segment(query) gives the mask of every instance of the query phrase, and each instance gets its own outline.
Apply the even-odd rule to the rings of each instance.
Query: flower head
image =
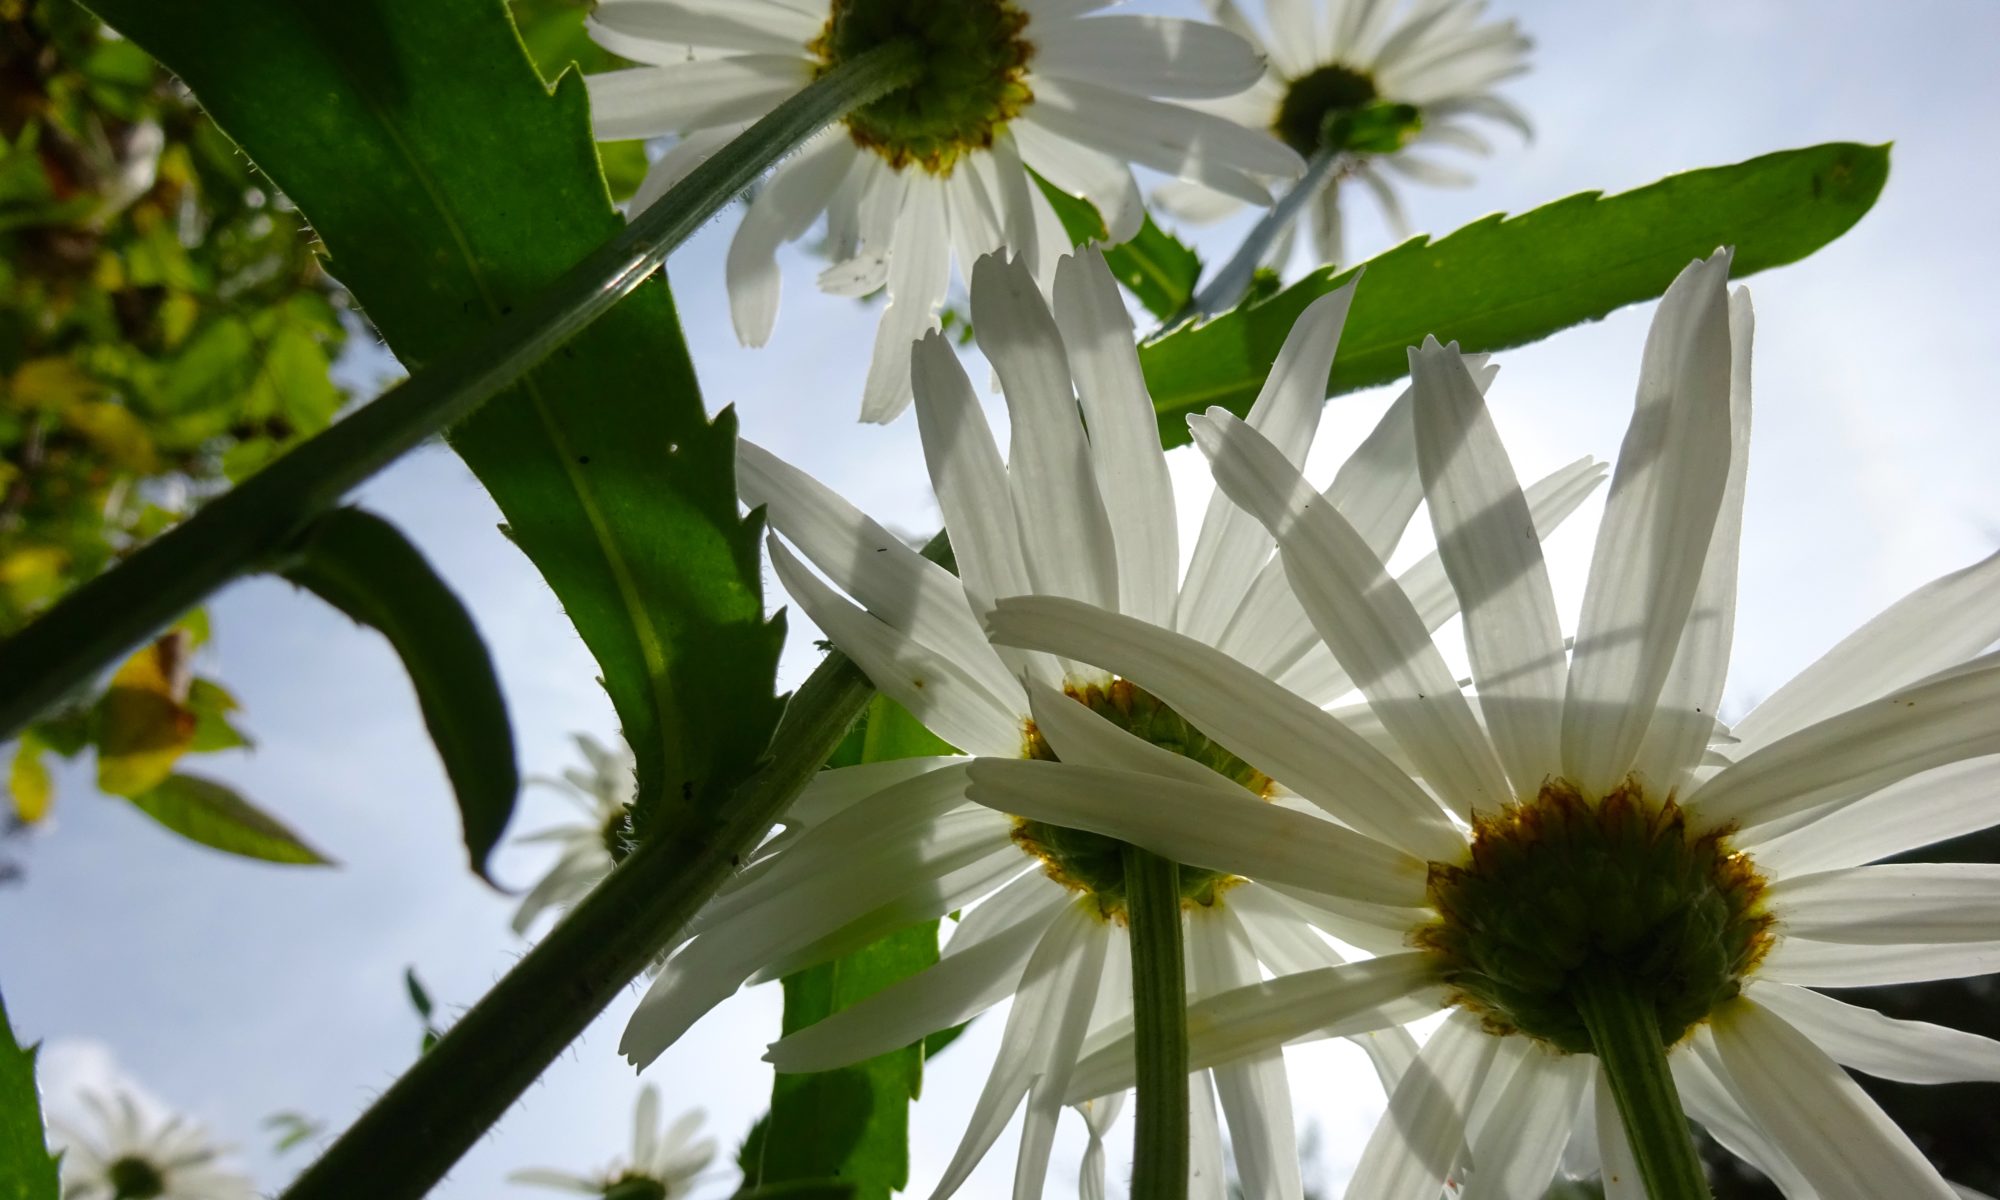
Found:
[[[87,1133],[59,1120],[50,1122],[54,1141],[63,1154],[61,1168],[65,1200],[253,1200],[257,1193],[248,1178],[218,1164],[226,1149],[210,1139],[206,1132],[177,1114],[161,1119],[146,1110],[127,1092],[108,1097],[85,1091],[80,1098],[96,1120],[97,1129]]]
[[[1412,353],[1416,454],[1443,564],[1462,605],[1475,696],[1462,693],[1412,601],[1344,513],[1322,502],[1260,433],[1218,411],[1193,423],[1222,488],[1276,536],[1277,559],[1320,636],[1368,699],[1403,761],[1401,768],[1342,723],[1168,631],[1057,599],[1003,600],[992,622],[998,641],[1102,664],[1159,694],[1233,754],[1323,805],[1340,826],[1207,784],[1206,821],[1238,831],[1201,849],[1176,815],[1139,801],[1144,782],[1065,763],[978,762],[971,770],[975,800],[1182,854],[1203,866],[1325,895],[1397,936],[1377,959],[1215,995],[1189,1013],[1197,1065],[1331,1031],[1384,1027],[1442,1007],[1452,1013],[1400,1085],[1355,1174],[1349,1195],[1433,1200],[1448,1178],[1489,1196],[1540,1195],[1587,1112],[1596,1135],[1582,1156],[1629,1180],[1630,1150],[1598,1061],[1607,994],[1626,996],[1666,1056],[1687,1113],[1798,1197],[1951,1196],[1936,1172],[1839,1066],[1910,1080],[2000,1079],[2000,1042],[1875,1014],[1810,990],[1981,974],[1999,967],[2000,870],[1988,865],[1868,864],[1995,821],[1983,798],[2000,778],[2000,656],[1972,657],[2000,636],[2000,555],[1918,590],[1765,701],[1724,737],[1715,719],[1733,636],[1735,576],[1749,429],[1750,302],[1726,291],[1727,253],[1689,267],[1661,301],[1641,366],[1637,408],[1615,471],[1571,655],[1566,652],[1530,511],[1464,359],[1432,341]],[[1128,1070],[1114,1045],[1076,1070],[1072,1099],[1120,1087]],[[1192,712],[1180,699],[1201,686],[1211,706]]]
[[[594,1175],[580,1175],[546,1168],[525,1168],[509,1174],[512,1182],[601,1197],[607,1200],[675,1200],[689,1193],[696,1177],[713,1159],[717,1147],[712,1139],[693,1140],[705,1116],[700,1110],[690,1110],[662,1128],[658,1090],[650,1084],[642,1089],[635,1107],[632,1150],[629,1162],[617,1163]]]
[[[632,834],[629,807],[635,787],[632,753],[622,742],[615,751],[586,734],[576,734],[575,741],[588,769],[567,768],[559,779],[542,779],[578,809],[583,820],[563,823],[517,839],[518,844],[549,843],[561,848],[556,860],[523,899],[512,924],[516,934],[525,934],[543,912],[573,907],[630,851]]]
[[[771,333],[779,302],[778,246],[803,236],[825,213],[833,263],[819,279],[824,290],[848,296],[888,292],[863,399],[864,420],[890,421],[910,403],[910,344],[937,324],[956,258],[962,273],[982,254],[1004,248],[1026,259],[1045,286],[1069,241],[1034,176],[1094,203],[1115,243],[1136,234],[1145,214],[1131,166],[1150,167],[1252,203],[1269,202],[1265,179],[1297,174],[1302,161],[1274,137],[1186,107],[1181,101],[1229,96],[1256,81],[1263,66],[1248,42],[1207,23],[1139,15],[1091,15],[1110,0],[775,0],[608,0],[597,7],[589,28],[601,44],[645,66],[588,78],[599,138],[680,136],[680,142],[655,164],[634,202],[644,205],[818,73],[892,39],[914,38],[925,50],[923,73],[915,82],[853,112],[781,166],[751,204],[727,254],[727,281],[736,333],[746,345],[762,345]]]
[[[1107,763],[1133,771],[1165,806],[1220,788],[1258,808],[1301,803],[1210,737],[1174,699],[1069,658],[993,646],[981,627],[996,597],[1038,595],[1171,625],[1309,689],[1351,690],[1276,570],[1260,570],[1273,541],[1252,516],[1218,494],[1202,523],[1185,576],[1164,455],[1134,349],[1133,327],[1102,258],[1089,250],[1059,265],[1051,309],[1022,261],[987,257],[975,267],[971,297],[976,338],[999,377],[1011,417],[1011,451],[1003,462],[965,370],[941,335],[919,344],[913,364],[918,424],[959,572],[955,578],[801,472],[749,443],[738,454],[744,501],[767,508],[773,564],[788,593],[879,688],[954,747],[1034,764]],[[823,772],[785,818],[805,827],[774,839],[700,916],[628,1027],[622,1049],[646,1063],[748,977],[773,978],[864,945],[897,928],[970,906],[935,966],[772,1046],[780,1071],[822,1070],[899,1047],[1013,996],[1000,1057],[939,1194],[956,1189],[1024,1101],[1028,1112],[1017,1188],[1038,1194],[1069,1071],[1086,1048],[1131,1027],[1122,846],[1080,822],[1052,821],[1028,806],[996,814],[966,800],[966,757],[898,760]],[[1326,919],[1288,894],[1220,872],[1187,869],[1181,877],[1190,994],[1198,998],[1256,981],[1263,969],[1302,970],[1338,961],[1312,924]],[[1298,1162],[1281,1058],[1274,1049],[1215,1071],[1213,1079],[1250,1190],[1297,1196]],[[1340,290],[1305,311],[1247,419],[1300,463],[1312,442],[1351,288]],[[1385,549],[1396,542],[1419,500],[1407,396],[1394,405],[1325,492]],[[1536,518],[1550,526],[1587,496],[1600,472],[1585,460],[1537,488]],[[1434,559],[1411,570],[1441,624],[1454,609]],[[1400,1032],[1364,1042],[1387,1077],[1408,1063],[1408,1044]],[[1220,1135],[1196,1121],[1195,1169],[1220,1179]],[[1096,1105],[1086,1119],[1108,1124],[1111,1108]]]
[[[1411,225],[1389,177],[1433,185],[1466,186],[1471,175],[1426,155],[1437,148],[1487,155],[1492,146],[1474,126],[1476,117],[1501,122],[1528,136],[1531,127],[1516,106],[1493,91],[1497,84],[1526,71],[1530,43],[1512,21],[1483,21],[1484,0],[1327,0],[1266,0],[1266,33],[1250,22],[1235,0],[1206,0],[1219,22],[1258,45],[1269,67],[1255,86],[1222,100],[1202,102],[1200,107],[1250,127],[1267,129],[1307,159],[1329,148],[1342,155],[1303,209],[1318,262],[1345,262],[1340,190],[1346,180],[1359,183],[1374,196],[1398,237],[1408,237]],[[1239,208],[1239,201],[1191,180],[1164,185],[1157,198],[1173,213],[1191,222],[1215,220]],[[1288,230],[1274,241],[1266,259],[1281,268],[1292,247],[1296,230]]]

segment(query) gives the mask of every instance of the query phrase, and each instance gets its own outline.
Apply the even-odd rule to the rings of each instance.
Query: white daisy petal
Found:
[[[1854,706],[1885,695],[1980,652],[2000,638],[2000,552],[1979,562],[1922,586],[1881,613],[1763,701],[1732,728],[1746,749],[1759,747]]]
[[[1995,705],[2000,702],[2000,656],[1975,661],[1962,671],[1919,683],[1767,743],[1717,774],[1691,795],[1686,803],[1711,824],[1732,823],[1747,831],[1783,817],[1815,809],[1831,811],[1923,771],[2000,751],[2000,722],[1994,719]]]
[[[1563,728],[1564,774],[1588,794],[1602,794],[1619,784],[1634,761],[1688,620],[1730,467],[1730,333],[1726,286],[1729,254],[1720,252],[1685,269],[1660,301],[1644,351],[1635,413],[1621,450],[1593,555],[1568,683]]]
[[[1816,940],[1857,944],[1939,944],[1988,940],[2000,925],[2000,864],[1970,863],[1911,863],[1867,866],[1779,880],[1766,891],[1766,900],[1787,934]]]
[[[1442,1003],[1431,964],[1423,953],[1401,953],[1261,982],[1192,1002],[1188,1009],[1189,1069],[1201,1070],[1296,1041],[1326,1037],[1344,1037],[1408,1023],[1438,1010]],[[1078,1102],[1133,1087],[1133,1048],[1130,1033],[1086,1055],[1071,1080],[1069,1101]]]
[[[648,138],[759,118],[811,80],[812,64],[802,56],[758,54],[625,69],[586,76],[595,136],[600,140]]]
[[[684,44],[748,53],[798,56],[806,42],[818,33],[809,20],[783,21],[784,11],[763,6],[756,18],[746,19],[703,5],[686,3],[668,4],[645,0],[602,0],[585,23],[592,38],[605,45],[610,37],[623,37],[642,47],[649,43]]]
[[[1209,736],[1353,828],[1423,858],[1450,858],[1463,851],[1463,838],[1432,799],[1402,771],[1332,717],[1241,664],[1191,638],[1087,606],[1048,597],[1024,597],[1002,602],[988,620],[995,640],[1084,658],[1138,684]]]
[[[1300,1200],[1302,1189],[1291,1102],[1281,1050],[1273,1049],[1214,1067],[1212,1073],[1230,1135],[1246,1200]],[[1225,904],[1190,910],[1187,922],[1187,973],[1192,996],[1217,994],[1260,982],[1258,966],[1244,922],[1236,916],[1233,899]]]
[[[1033,120],[1023,119],[1008,126],[1024,163],[1061,191],[1089,200],[1099,213],[1107,228],[1107,241],[1113,245],[1128,241],[1139,233],[1145,218],[1145,203],[1127,162],[1073,141],[1061,133],[1039,127]]]
[[[1104,941],[1094,920],[1078,904],[1066,908],[1050,926],[1030,958],[1009,1014],[994,1068],[976,1104],[966,1133],[931,1197],[940,1200],[956,1192],[999,1135],[1026,1094],[1044,1059],[1044,1048],[1065,1022],[1065,1001],[1077,990],[1075,984],[1094,960],[1101,967]]]
[[[1729,298],[1731,356],[1730,389],[1730,461],[1714,528],[1688,620],[1637,759],[1637,771],[1666,790],[1684,790],[1710,741],[1728,667],[1734,632],[1738,560],[1751,422],[1751,352],[1755,320],[1748,291],[1739,287]]]
[[[1063,1105],[1062,1099],[1088,1029],[1090,1018],[1103,976],[1108,947],[1115,935],[1111,928],[1099,921],[1086,937],[1084,959],[1062,1003],[1062,1014],[1054,1032],[1037,1047],[1041,1060],[1036,1077],[1030,1087],[1016,1163],[1013,1193],[1015,1200],[1040,1200],[1045,1183],[1056,1128]]]
[[[1647,1190],[1641,1177],[1635,1155],[1627,1138],[1608,1078],[1600,1065],[1593,1086],[1593,1104],[1601,1181],[1607,1200],[1648,1200]]]
[[[1954,1192],[1903,1133],[1836,1063],[1784,1019],[1750,1001],[1737,1003],[1711,1025],[1730,1091],[1825,1200],[1877,1200],[1889,1196],[1956,1200]]]
[[[1413,606],[1388,576],[1381,562],[1340,513],[1317,498],[1271,444],[1223,410],[1213,408],[1208,416],[1189,419],[1195,440],[1209,457],[1219,486],[1277,536],[1286,572],[1317,630],[1426,779],[1453,810],[1467,817],[1475,810],[1494,810],[1512,798],[1496,755]]]
[[[1019,119],[1020,125],[1038,128],[1139,166],[1145,166],[1225,192],[1255,204],[1269,203],[1269,192],[1259,177],[1294,178],[1303,172],[1303,159],[1263,131],[1251,130],[1208,114],[1080,81],[1044,79],[1036,84],[1036,104]],[[1034,156],[1024,144],[1024,155],[1032,164]]]
[[[603,1180],[583,1177],[570,1173],[546,1168],[523,1168],[509,1173],[506,1178],[509,1182],[573,1192],[589,1195],[601,1195],[604,1187]]]
[[[1745,849],[1752,849],[1760,872],[1773,879],[1859,866],[2000,824],[2000,758],[1991,756],[1948,765],[1916,775],[1829,815],[1814,814],[1809,822],[1766,843],[1751,837],[1740,840]]]
[[[1219,778],[1211,769],[1183,755],[1154,744],[1122,728],[1098,712],[1045,685],[1031,684],[1029,690],[1032,719],[1057,759],[1070,764],[1110,768],[1175,779],[1206,787]]]
[[[1003,462],[972,385],[951,346],[941,333],[931,332],[913,350],[913,381],[926,463],[950,537],[960,576],[975,608],[984,611],[997,596],[1022,594],[1030,590],[1018,530],[1013,518]]]
[[[1222,1140],[1211,1077],[1205,1072],[1197,1072],[1189,1078],[1189,1171],[1188,1200],[1227,1200],[1228,1191],[1227,1169],[1223,1159]]]
[[[1376,1200],[1435,1200],[1465,1153],[1465,1117],[1481,1086],[1501,1040],[1481,1032],[1476,1017],[1457,1009],[1432,1036],[1390,1100],[1387,1114],[1377,1125],[1349,1182],[1349,1195]]]
[[[992,649],[967,605],[963,586],[950,572],[927,559],[815,479],[748,440],[738,440],[738,494],[747,507],[765,506],[770,527],[793,543],[821,572],[883,621],[944,654],[980,683],[1000,709],[1020,713],[1025,702],[1019,684]]]
[[[1011,419],[1008,482],[1030,579],[1037,593],[1070,596],[1103,607],[1118,604],[1117,560],[1111,531],[1078,412],[1067,355],[1054,320],[1023,260],[982,259],[973,272],[972,315],[978,343],[1001,379]]]
[[[1809,987],[1862,987],[1968,977],[2000,972],[2000,940],[1943,944],[1890,945],[1825,942],[1793,936],[1781,937],[1757,968],[1760,979]]]
[[[1013,994],[1022,981],[1022,970],[1058,913],[1053,904],[991,937],[818,1022],[772,1043],[764,1057],[781,1073],[827,1071],[905,1046],[931,1033],[961,1023]],[[1039,890],[1051,895],[1056,890],[1044,886]]]
[[[1154,412],[1138,362],[1133,323],[1100,253],[1086,249],[1061,260],[1055,281],[1054,310],[1070,360],[1089,437],[1090,454],[1116,549],[1118,610],[1158,625],[1172,621],[1179,557],[1173,494]]]
[[[828,636],[868,674],[872,682],[940,737],[967,753],[1011,755],[1020,752],[1020,716],[1003,706],[957,663],[865,612],[825,585],[775,537],[768,542],[773,566],[784,589]]]
[[[1427,338],[1422,348],[1410,351],[1417,454],[1442,561],[1459,597],[1480,708],[1517,795],[1534,795],[1547,777],[1560,771],[1560,715],[1568,662],[1553,593],[1528,505],[1478,388],[1456,351]]]
[[[1155,189],[1152,200],[1166,213],[1181,221],[1196,225],[1212,224],[1238,212],[1245,206],[1242,200],[1199,185],[1180,181],[1170,181]]]
[[[1494,1097],[1483,1120],[1474,1119],[1471,1137],[1471,1157],[1462,1200],[1513,1200],[1542,1194],[1554,1176],[1576,1125],[1577,1113],[1593,1077],[1593,1059],[1583,1055],[1552,1055],[1534,1046],[1521,1053],[1503,1087],[1495,1090],[1490,1079],[1486,1091]]]
[[[1753,1165],[1775,1184],[1785,1196],[1809,1200],[1814,1195],[1810,1185],[1735,1098],[1723,1081],[1725,1071],[1709,1030],[1698,1029],[1683,1051],[1670,1054],[1669,1066],[1686,1112],[1726,1149]]]
[[[1292,326],[1246,419],[1295,468],[1301,467],[1314,437],[1325,398],[1327,381],[1358,279],[1314,301]],[[1270,549],[1272,535],[1260,529],[1259,522],[1219,490],[1210,500],[1191,559],[1176,620],[1178,631],[1210,644],[1223,634]]]
[[[971,799],[999,811],[1123,840],[1187,865],[1261,878],[1317,892],[1393,906],[1422,904],[1426,868],[1424,862],[1333,823],[1262,802],[1219,777],[1210,785],[1116,770],[1045,761],[981,759],[970,766]]]
[[[639,186],[624,206],[628,215],[643,212],[687,175],[748,128],[749,122],[735,122],[706,129],[691,131],[683,135],[658,159],[651,163]]]
[[[951,248],[944,187],[928,177],[911,180],[898,218],[894,249],[889,255],[886,285],[889,299],[880,321],[864,391],[862,421],[887,423],[907,408],[911,395],[911,345],[920,335],[936,327],[938,310],[949,287]]]
[[[1036,73],[1093,83],[1137,94],[1166,97],[1213,98],[1236,94],[1256,81],[1265,70],[1253,47],[1240,37],[1210,24],[1167,17],[1115,15],[1067,23],[1060,37],[1039,42],[1033,65]]]
[[[1880,1078],[1920,1084],[1934,1084],[1973,1081],[2000,1082],[2000,1042],[1983,1036],[1925,1022],[1898,1019],[1800,987],[1753,980],[1746,994],[1793,1026],[1841,1064]]]
[[[648,1083],[642,1090],[635,1106],[633,1148],[633,1159],[635,1163],[644,1162],[651,1158],[659,1131],[658,1125],[660,1100],[657,1088]]]

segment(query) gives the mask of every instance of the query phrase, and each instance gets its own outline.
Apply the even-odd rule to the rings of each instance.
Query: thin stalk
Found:
[[[283,456],[97,578],[76,589],[42,617],[0,645],[0,742],[10,738],[35,717],[238,575],[264,567],[310,520],[376,472],[512,384],[650,277],[670,253],[772,165],[832,120],[910,81],[921,65],[916,45],[899,41],[858,56],[821,75],[699,166],[615,236],[512,315]]]
[[[1668,1064],[1651,998],[1619,972],[1597,972],[1580,976],[1576,985],[1577,1006],[1610,1083],[1619,1113],[1650,1200],[1709,1200],[1711,1195]]]
[[[1197,292],[1184,310],[1167,323],[1168,327],[1192,318],[1214,314],[1234,306],[1247,292],[1257,270],[1279,233],[1299,216],[1300,211],[1346,158],[1345,151],[1330,145],[1316,152],[1307,164],[1306,171],[1257,223],[1225,265]]]
[[[1190,1140],[1185,976],[1178,864],[1128,844],[1122,851],[1132,968],[1137,1078],[1131,1200],[1186,1200],[1188,1191]]]

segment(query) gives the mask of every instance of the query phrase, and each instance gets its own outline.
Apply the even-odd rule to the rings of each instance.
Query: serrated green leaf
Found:
[[[514,33],[500,0],[345,0],[95,0],[93,7],[126,36],[163,60],[311,223],[336,275],[357,298],[403,363],[413,370],[459,344],[538,291],[618,230],[591,139],[583,82],[572,72],[547,89]],[[761,753],[780,708],[772,693],[782,629],[763,620],[757,529],[739,515],[733,481],[733,419],[707,420],[664,279],[643,286],[537,370],[454,430],[449,439],[498,502],[515,541],[546,577],[598,663],[624,732],[637,754],[639,827],[698,824]]]
[[[1160,228],[1148,214],[1138,234],[1126,243],[1102,247],[1106,261],[1114,276],[1150,312],[1163,321],[1182,311],[1193,296],[1202,265],[1194,251]],[[1036,180],[1075,244],[1102,240],[1108,235],[1101,217],[1088,201],[1069,195],[1037,176]]]
[[[58,1200],[60,1191],[57,1161],[47,1149],[35,1075],[36,1048],[22,1048],[14,1036],[4,1002],[0,997],[0,1200]]]
[[[1733,278],[1803,259],[1845,232],[1871,208],[1888,174],[1888,147],[1831,143],[1680,174],[1614,197],[1585,192],[1515,217],[1490,216],[1434,242],[1420,237],[1350,270],[1321,269],[1271,299],[1168,334],[1141,348],[1140,357],[1167,447],[1188,442],[1185,417],[1217,404],[1241,415],[1254,400],[1291,325],[1307,305],[1364,270],[1329,382],[1329,396],[1395,380],[1407,373],[1406,350],[1430,334],[1480,353],[1519,345],[1659,295],[1686,264],[1726,244],[1736,247]]]
[[[921,1043],[839,1070],[810,1074],[775,1075],[771,1109],[752,1145],[746,1141],[744,1194],[760,1196],[819,1194],[827,1188],[849,1189],[856,1200],[883,1200],[908,1183],[908,1104],[921,1088],[924,1049]],[[863,950],[784,978],[784,1033],[801,1029],[937,962],[937,922],[929,921],[886,937]],[[890,759],[955,752],[894,702],[878,694],[828,761],[829,768]]]
[[[130,798],[132,804],[167,828],[189,840],[242,857],[283,864],[304,865],[331,865],[331,861],[302,841],[291,829],[256,807],[226,785],[198,776],[175,773],[147,792]]]
[[[302,537],[297,560],[284,570],[285,577],[319,596],[352,618],[382,633],[400,656],[415,689],[424,720],[453,785],[471,867],[487,879],[488,860],[510,819],[519,784],[511,727],[495,669],[467,609],[412,544],[387,521],[356,508],[338,508],[319,518]]]

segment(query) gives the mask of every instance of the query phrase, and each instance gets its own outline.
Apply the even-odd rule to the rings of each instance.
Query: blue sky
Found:
[[[1756,427],[1748,495],[1737,652],[1724,712],[1740,711],[1899,594],[2000,546],[2000,491],[1990,462],[2000,431],[1991,378],[2000,166],[1992,154],[2000,97],[1987,57],[2000,39],[2000,8],[1984,0],[1898,4],[1651,0],[1613,6],[1499,0],[1537,38],[1536,72],[1506,89],[1537,122],[1532,144],[1501,143],[1470,192],[1409,191],[1419,226],[1443,232],[1492,210],[1518,211],[1584,189],[1624,190],[1671,172],[1824,140],[1896,141],[1891,179],[1879,206],[1849,235],[1805,263],[1757,277]],[[287,870],[234,861],[172,839],[134,812],[67,778],[54,828],[18,850],[29,878],[0,892],[0,980],[20,1032],[56,1043],[51,1092],[121,1070],[243,1147],[261,1185],[275,1192],[308,1154],[272,1157],[260,1119],[289,1108],[340,1126],[408,1065],[418,1036],[399,978],[414,963],[446,1010],[472,1002],[523,950],[506,928],[511,905],[465,872],[448,792],[398,665],[382,641],[281,582],[254,579],[221,594],[206,668],[237,690],[259,748],[203,764],[282,816],[344,865],[335,870]],[[937,525],[910,418],[884,430],[854,424],[874,312],[812,291],[810,261],[789,254],[784,306],[768,350],[737,348],[719,294],[729,216],[681,251],[672,272],[710,406],[735,403],[747,432],[898,528],[927,533]],[[573,762],[569,731],[614,731],[592,664],[544,585],[495,528],[497,513],[450,452],[431,446],[371,483],[362,499],[407,529],[468,601],[498,659],[527,772],[551,773]],[[1587,453],[1610,458],[1624,429],[1649,305],[1504,356],[1491,404],[1524,476]],[[618,1002],[463,1163],[438,1196],[531,1195],[500,1182],[517,1165],[590,1169],[624,1150],[637,1083],[612,1049],[636,993]],[[673,1108],[703,1106],[728,1147],[763,1107],[769,1076],[757,1058],[777,1023],[775,991],[746,992],[704,1021],[649,1072]],[[951,1151],[999,1034],[991,1018],[936,1062],[916,1117],[914,1187],[926,1189]],[[1328,1177],[1338,1183],[1380,1098],[1343,1051],[1322,1047],[1294,1060],[1299,1109],[1329,1132]],[[1573,614],[1596,510],[1584,511],[1553,550],[1559,597]],[[1387,398],[1364,393],[1329,406],[1327,444],[1351,445]],[[1004,1197],[1013,1159],[1006,1138],[965,1194]],[[515,829],[532,832],[566,811],[544,793],[527,793]],[[1055,1195],[1071,1188],[1080,1140],[1068,1127],[1051,1178]],[[1350,234],[1358,249],[1383,249],[1387,235],[1360,204]],[[800,623],[782,682],[795,686],[815,660]],[[541,860],[508,850],[501,878],[528,883]],[[1174,464],[1189,503],[1203,493],[1197,461]],[[1227,226],[1201,239],[1215,258],[1232,244]]]

